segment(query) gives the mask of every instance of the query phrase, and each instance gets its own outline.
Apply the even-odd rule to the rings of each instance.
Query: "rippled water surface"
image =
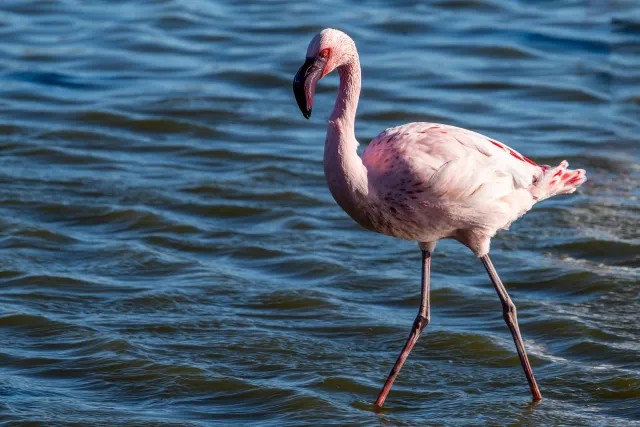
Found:
[[[437,0],[418,7],[411,2],[266,2],[154,1],[4,0],[0,7],[0,162],[0,420],[8,425],[43,426],[60,425],[195,426],[240,424],[266,426],[333,425],[640,425],[640,203],[640,10],[636,1],[577,1]],[[290,85],[314,33],[329,25],[347,31],[358,44],[363,70],[363,89],[355,131],[363,146],[386,127],[413,121],[434,121],[470,128],[501,140],[539,163],[556,164],[563,159],[588,170],[589,180],[577,193],[545,201],[493,241],[492,258],[518,308],[520,325],[544,400],[534,406],[499,304],[480,261],[457,242],[441,242],[433,258],[432,320],[401,373],[382,412],[371,405],[408,334],[419,304],[420,254],[415,244],[363,231],[333,202],[324,180],[322,162],[324,134],[339,82],[336,75],[321,81],[311,121],[304,120],[294,101]]]

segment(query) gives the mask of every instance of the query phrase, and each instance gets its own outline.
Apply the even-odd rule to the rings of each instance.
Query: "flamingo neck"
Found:
[[[338,96],[332,113],[330,117],[325,145],[324,158],[324,169],[329,189],[337,203],[355,220],[365,226],[366,219],[362,216],[367,212],[366,205],[368,201],[368,187],[367,170],[357,152],[358,143],[354,131],[355,117],[361,86],[361,74],[359,61],[356,55],[348,62],[339,67],[340,85]]]
[[[361,72],[360,65],[357,55],[346,63],[337,68],[340,79],[340,83],[339,92],[331,115],[329,119],[331,121],[341,120],[353,130],[355,121],[355,114],[357,109],[361,87]]]

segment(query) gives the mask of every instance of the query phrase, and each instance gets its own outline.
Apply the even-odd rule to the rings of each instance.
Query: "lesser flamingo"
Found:
[[[347,34],[334,29],[325,29],[312,39],[307,49],[305,62],[294,78],[293,89],[299,107],[305,118],[310,118],[317,81],[337,68],[340,78],[339,94],[329,120],[324,152],[324,170],[329,189],[339,206],[359,224],[365,228],[382,234],[417,242],[422,252],[422,286],[420,307],[409,336],[376,401],[376,406],[382,406],[400,370],[422,331],[430,321],[429,287],[431,255],[439,239],[452,238],[467,246],[482,262],[500,298],[504,318],[510,330],[534,400],[541,400],[541,394],[535,380],[518,327],[516,310],[489,257],[490,239],[525,213],[537,202],[556,195],[573,193],[586,179],[585,170],[567,170],[568,163],[564,160],[557,166],[538,165],[501,142],[462,128],[432,123],[411,123],[387,129],[373,139],[360,158],[357,153],[358,143],[354,134],[354,124],[361,86],[360,63],[354,42]]]

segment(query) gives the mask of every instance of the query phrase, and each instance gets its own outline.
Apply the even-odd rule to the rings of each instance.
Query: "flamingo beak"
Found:
[[[311,115],[316,85],[318,80],[322,79],[322,74],[326,61],[316,57],[311,58],[307,57],[304,63],[295,76],[293,82],[293,91],[298,105],[304,117],[308,120]]]

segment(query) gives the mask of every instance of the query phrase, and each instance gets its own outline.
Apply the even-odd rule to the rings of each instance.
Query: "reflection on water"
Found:
[[[427,4],[259,2],[160,1],[88,2],[54,0],[45,2],[5,1],[0,9],[1,166],[0,171],[0,335],[0,411],[3,421],[36,425],[200,425],[246,423],[253,425],[631,425],[640,419],[640,337],[638,333],[639,204],[640,163],[637,152],[640,110],[640,12],[633,2],[546,2],[534,5],[504,1],[438,1]],[[338,84],[336,75],[321,81],[311,121],[300,117],[290,86],[312,35],[328,25],[347,31],[357,43],[363,67],[363,89],[355,132],[363,145],[386,127],[413,121],[436,121],[472,129],[499,139],[541,164],[556,164],[565,157],[573,167],[587,168],[590,180],[576,194],[545,201],[493,241],[492,258],[518,308],[520,325],[544,400],[534,407],[496,296],[480,263],[457,242],[440,243],[433,259],[432,319],[397,381],[383,411],[371,405],[408,332],[419,303],[419,252],[415,245],[363,231],[336,206],[325,185],[322,166],[324,133]]]

